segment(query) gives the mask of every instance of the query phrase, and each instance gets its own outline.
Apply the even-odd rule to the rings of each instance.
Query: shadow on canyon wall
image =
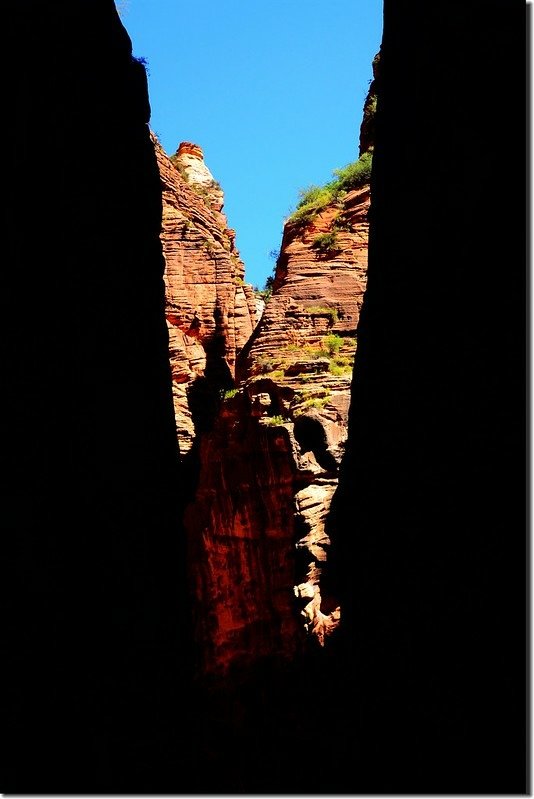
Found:
[[[189,652],[180,531],[179,478],[164,309],[163,264],[160,241],[161,203],[159,176],[147,125],[150,112],[144,67],[131,58],[131,45],[111,1],[10,4],[5,10],[7,36],[16,43],[7,78],[5,103],[10,115],[5,154],[4,190],[8,206],[1,298],[3,533],[10,550],[3,567],[13,582],[5,607],[7,667],[5,715],[8,738],[1,790],[31,792],[131,790],[163,784],[167,757],[175,758],[176,736],[171,734],[180,715],[181,683],[188,671]]]
[[[331,650],[295,663],[282,673],[267,663],[225,694],[194,688],[181,518],[182,503],[164,317],[159,178],[149,135],[146,78],[110,0],[66,0],[46,5],[30,1],[4,8],[9,38],[17,43],[6,84],[5,104],[11,116],[4,162],[8,219],[1,294],[3,506],[6,572],[14,582],[5,602],[7,670],[4,722],[8,735],[2,790],[8,793],[89,793],[286,792],[363,793],[442,792],[517,793],[526,791],[526,584],[525,397],[526,321],[524,45],[525,7],[518,2],[385,3],[382,74],[377,115],[368,291],[360,326],[348,449],[331,524],[343,594],[343,637]]]
[[[337,566],[343,590],[345,663],[350,663],[356,687],[354,768],[362,792],[520,793],[526,789],[527,560],[526,425],[527,262],[525,216],[526,163],[525,7],[520,3],[399,3],[386,1],[375,135],[367,290],[358,331],[358,351],[351,395],[348,448],[329,524],[338,544]],[[499,178],[495,166],[505,157],[505,175]]]

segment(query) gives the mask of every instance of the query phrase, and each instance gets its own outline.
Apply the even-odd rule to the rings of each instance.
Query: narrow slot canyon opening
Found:
[[[511,514],[527,507],[522,470],[525,452],[524,233],[511,177],[524,175],[517,122],[524,40],[521,0],[447,4],[386,2],[382,37],[382,0],[225,2],[32,0],[5,5],[6,39],[16,45],[6,84],[10,113],[4,175],[9,199],[2,284],[3,510],[13,591],[6,598],[6,794],[377,794],[527,793],[525,669],[525,526]]]

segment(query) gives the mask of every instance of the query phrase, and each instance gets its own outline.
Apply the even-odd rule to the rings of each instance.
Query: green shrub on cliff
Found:
[[[261,421],[266,425],[271,426],[280,426],[284,424],[286,420],[280,415],[276,415],[271,417],[262,417]]]
[[[322,187],[313,185],[305,189],[299,191],[299,199],[298,208],[314,205],[315,206],[320,207],[329,203],[331,199],[331,192],[327,183],[326,185]]]
[[[337,237],[335,232],[330,232],[317,235],[311,244],[311,248],[315,250],[318,254],[323,256],[336,254],[340,252],[340,249],[338,245]]]
[[[352,365],[347,364],[343,365],[338,364],[335,360],[331,360],[329,367],[329,372],[334,376],[341,376],[351,374],[353,369]]]
[[[318,213],[333,201],[333,195],[328,183],[325,187],[311,186],[306,189],[300,190],[299,194],[300,196],[296,211],[290,217],[291,221],[304,223],[309,221]]]
[[[338,335],[334,334],[330,334],[322,339],[322,344],[328,356],[332,357],[333,355],[337,355],[343,343],[343,339]]]
[[[338,202],[344,193],[361,187],[370,181],[372,162],[372,152],[365,152],[357,161],[353,162],[342,168],[333,170],[334,179],[321,187],[313,185],[299,192],[299,201],[296,209],[290,216],[288,221],[304,224],[310,223],[318,213],[329,205]]]
[[[344,191],[350,191],[359,188],[365,184],[370,182],[372,165],[372,153],[366,152],[356,161],[347,165],[343,168],[334,170],[334,174],[337,179],[337,193]]]
[[[305,308],[305,311],[312,316],[316,315],[321,316],[328,316],[330,320],[330,327],[337,323],[339,317],[337,308],[332,307],[328,306],[322,306],[317,305],[313,306],[309,306]]]
[[[323,409],[329,402],[329,397],[323,397],[321,398],[313,398],[307,399],[300,404],[295,410],[295,415],[298,416],[306,410],[313,408],[319,409]]]
[[[274,280],[274,276],[268,276],[266,280],[263,289],[256,286],[253,289],[255,296],[261,299],[266,303],[271,296],[273,291]]]

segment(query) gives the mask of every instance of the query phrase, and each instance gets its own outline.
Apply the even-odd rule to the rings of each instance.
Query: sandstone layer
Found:
[[[244,265],[235,246],[235,231],[229,228],[223,211],[224,193],[204,162],[202,149],[198,145],[182,141],[175,155],[169,158],[154,137],[162,189],[163,213],[161,238],[165,260],[165,296],[166,316],[169,333],[174,407],[181,455],[186,455],[191,450],[197,429],[206,429],[216,411],[220,392],[233,386],[236,357],[251,335],[256,322],[255,298],[251,287],[244,284]]]
[[[262,657],[291,658],[315,644],[323,645],[340,623],[339,601],[332,580],[329,589],[321,591],[321,576],[325,571],[330,543],[325,524],[345,444],[356,331],[366,280],[368,228],[369,186],[365,185],[328,206],[306,224],[287,220],[272,292],[260,322],[237,361],[238,392],[229,392],[212,434],[202,436],[200,452],[201,471],[195,499],[186,512],[193,588],[196,599],[195,630],[204,671],[220,673],[253,663]],[[327,235],[334,246],[325,250],[317,247]]]

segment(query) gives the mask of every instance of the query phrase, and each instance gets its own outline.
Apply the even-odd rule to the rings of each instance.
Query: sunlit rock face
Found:
[[[331,542],[325,531],[325,522],[337,483],[337,473],[344,450],[357,325],[366,284],[369,190],[368,185],[346,195],[341,204],[327,207],[308,224],[286,223],[275,279],[274,291],[252,340],[244,352],[240,366],[247,392],[270,379],[272,402],[265,414],[280,415],[293,432],[299,456],[293,463],[296,477],[293,498],[296,555],[294,592],[302,624],[310,637],[322,645],[339,624],[341,612],[335,592],[330,595],[321,590],[321,574],[328,570],[328,553]],[[318,236],[328,234],[336,230],[336,250],[320,255],[313,246]]]
[[[324,647],[343,619],[334,579],[328,579],[328,558],[331,541],[324,528],[344,451],[357,326],[366,285],[369,187],[367,183],[334,200],[308,221],[287,220],[274,278],[274,290],[254,331],[236,363],[237,393],[227,395],[212,431],[203,435],[200,447],[200,474],[196,495],[186,511],[192,588],[195,599],[195,631],[202,671],[221,674],[249,666],[263,658],[289,660],[313,647]],[[317,246],[325,241],[332,243],[332,247]]]
[[[226,217],[222,212],[224,194],[204,162],[201,147],[184,141],[179,147],[176,155],[169,158],[154,137],[162,189],[163,215],[161,238],[165,260],[165,290],[166,318],[169,331],[173,394],[177,430],[182,458],[190,451],[196,436],[196,427],[209,425],[216,411],[220,393],[233,385],[236,356],[248,340],[256,323],[256,306],[252,288],[244,283],[244,265],[235,246],[235,231],[228,228]]]
[[[224,198],[223,193],[204,161],[204,156],[202,148],[198,145],[190,142],[181,142],[176,152],[172,158],[174,165],[179,168],[188,183],[211,189],[217,189],[220,194],[220,207],[218,210],[222,209]]]

